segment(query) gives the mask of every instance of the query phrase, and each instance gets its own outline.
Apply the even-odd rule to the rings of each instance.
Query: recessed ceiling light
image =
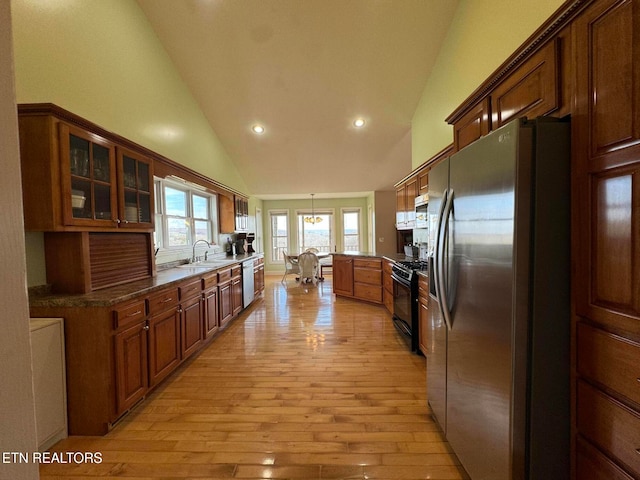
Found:
[[[257,134],[260,134],[264,133],[265,129],[262,125],[257,124],[252,126],[252,131]]]
[[[357,118],[353,123],[355,127],[360,128],[364,126],[365,124],[365,120],[361,118]]]

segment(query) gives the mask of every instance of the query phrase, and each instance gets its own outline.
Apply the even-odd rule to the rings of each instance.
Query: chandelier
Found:
[[[304,222],[307,223],[314,224],[319,223],[323,220],[320,216],[315,216],[313,203],[315,194],[310,194],[311,196],[311,207],[312,213],[311,211],[311,216],[308,216],[304,217]]]

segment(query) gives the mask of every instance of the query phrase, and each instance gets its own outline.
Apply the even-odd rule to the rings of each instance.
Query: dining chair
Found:
[[[300,270],[300,280],[301,284],[306,283],[307,280],[310,280],[313,285],[316,285],[318,280],[318,264],[319,266],[318,257],[313,253],[308,251],[303,253],[298,256],[298,263]]]
[[[298,258],[290,256],[283,250],[283,256],[284,260],[285,270],[284,274],[281,280],[281,283],[285,281],[286,276],[289,274],[295,274],[298,281],[300,273],[300,268]]]
[[[315,254],[318,254],[319,252],[320,251],[316,248],[313,247],[309,248],[308,248],[304,251],[313,253]]]

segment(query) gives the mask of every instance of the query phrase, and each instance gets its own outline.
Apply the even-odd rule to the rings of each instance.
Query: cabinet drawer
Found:
[[[357,283],[354,286],[354,296],[358,298],[375,302],[380,303],[382,302],[382,288],[383,287]]]
[[[428,300],[429,294],[429,290],[428,279],[425,277],[419,274],[418,279],[418,291],[419,297],[426,299],[424,300]]]
[[[380,259],[369,259],[356,258],[354,261],[354,268],[361,268],[382,269],[382,263]]]
[[[157,314],[177,306],[178,302],[178,288],[170,288],[153,295],[148,298],[148,307],[150,316]]]
[[[357,282],[380,286],[382,283],[382,271],[378,270],[354,267],[354,281]]]
[[[580,322],[577,329],[578,361],[578,371],[582,376],[590,378],[621,394],[640,405],[640,345],[618,336]]]
[[[595,448],[580,437],[577,442],[576,455],[576,478],[582,480],[634,480],[628,475],[609,459]]]
[[[218,282],[221,283],[228,281],[232,278],[232,269],[230,268],[226,268],[226,269],[218,271]]]
[[[200,278],[196,280],[192,281],[183,284],[179,286],[179,296],[180,300],[184,300],[188,298],[191,298],[195,296],[200,294],[202,290],[202,282]]]
[[[118,307],[113,311],[114,317],[114,328],[117,329],[143,320],[146,316],[145,303],[144,298]]]
[[[241,276],[242,270],[242,266],[240,265],[233,265],[231,268],[231,274],[232,278],[236,278]]]
[[[636,475],[640,475],[640,455],[638,451],[640,447],[640,414],[630,409],[583,381],[578,381],[577,427],[579,431],[606,452],[628,466]]]
[[[207,276],[203,277],[203,289],[206,290],[217,285],[218,281],[218,274],[214,273]]]

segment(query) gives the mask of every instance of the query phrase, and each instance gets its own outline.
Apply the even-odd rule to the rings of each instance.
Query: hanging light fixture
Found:
[[[313,224],[320,223],[323,219],[319,216],[315,216],[314,207],[314,195],[316,194],[310,194],[311,196],[311,210],[312,208],[311,216],[308,216],[304,217],[304,222]]]

